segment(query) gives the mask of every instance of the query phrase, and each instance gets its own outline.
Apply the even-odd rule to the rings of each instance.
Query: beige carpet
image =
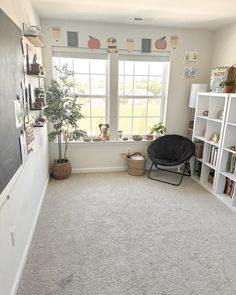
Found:
[[[236,214],[226,207],[189,178],[184,178],[182,186],[175,187],[149,180],[145,177],[133,177],[125,173],[75,174],[69,179],[63,181],[51,180],[45,198],[31,249],[17,295],[176,295],[236,295]]]

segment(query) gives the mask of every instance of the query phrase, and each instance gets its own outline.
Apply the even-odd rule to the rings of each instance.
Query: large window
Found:
[[[100,134],[99,123],[110,123],[111,127],[109,131],[111,138],[116,139],[116,130],[122,130],[124,135],[143,134],[149,133],[152,126],[157,123],[164,120],[165,109],[167,93],[167,87],[169,63],[169,57],[162,57],[139,55],[131,55],[125,56],[112,54],[108,56],[105,54],[91,54],[85,53],[81,54],[69,52],[59,52],[53,55],[53,78],[57,79],[55,66],[62,68],[63,65],[67,64],[69,69],[74,72],[72,81],[75,93],[78,94],[79,102],[83,105],[82,112],[85,118],[80,121],[80,128],[87,131],[88,135],[96,135]]]
[[[126,134],[144,134],[150,132],[150,128],[155,124],[163,120],[164,106],[166,95],[166,85],[168,65],[168,62],[145,61],[121,60],[119,62],[119,121],[118,125],[120,130],[122,130]]]
[[[53,57],[53,66],[58,66],[56,67],[62,68],[62,66],[66,64],[68,65],[68,69],[74,72],[73,79],[74,91],[78,96],[79,102],[83,105],[82,112],[85,118],[80,120],[80,128],[87,131],[88,135],[94,135],[99,133],[99,124],[103,123],[108,121],[107,114],[107,92],[106,81],[107,77],[106,72],[106,66],[107,62],[105,59],[85,58],[75,58],[57,57]],[[57,73],[54,67],[54,76],[57,80]]]

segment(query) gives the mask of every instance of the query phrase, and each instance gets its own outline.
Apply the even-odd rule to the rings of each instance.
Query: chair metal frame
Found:
[[[189,161],[185,161],[184,163],[184,167],[183,172],[178,172],[166,169],[164,169],[157,166],[159,165],[153,162],[152,163],[148,173],[148,177],[149,179],[164,183],[169,184],[175,186],[179,186],[182,182],[184,176],[191,176],[191,172],[190,165]],[[166,181],[155,178],[150,176],[153,166],[155,166],[157,170],[165,171],[170,173],[177,174],[181,175],[180,181],[176,183]],[[174,166],[172,167],[176,167],[178,166]]]

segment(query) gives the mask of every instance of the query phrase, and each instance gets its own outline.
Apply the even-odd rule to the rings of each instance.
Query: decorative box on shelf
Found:
[[[41,65],[37,63],[32,63],[34,64],[29,64],[28,66],[28,70],[27,74],[30,75],[35,75],[41,77],[45,77],[45,73],[44,69]]]
[[[24,22],[23,25],[23,36],[28,39],[31,44],[36,47],[44,47],[44,43],[43,42],[41,33],[39,27],[35,26],[27,26]]]

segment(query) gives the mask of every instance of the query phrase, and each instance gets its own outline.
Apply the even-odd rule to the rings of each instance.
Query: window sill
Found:
[[[73,145],[106,145],[114,145],[131,144],[141,144],[146,145],[153,141],[151,140],[144,140],[144,139],[140,141],[136,141],[129,139],[131,140],[126,140],[116,141],[112,140],[106,141],[91,141],[87,142],[83,141],[72,141],[68,144]],[[54,142],[54,144],[57,144],[57,142]]]

